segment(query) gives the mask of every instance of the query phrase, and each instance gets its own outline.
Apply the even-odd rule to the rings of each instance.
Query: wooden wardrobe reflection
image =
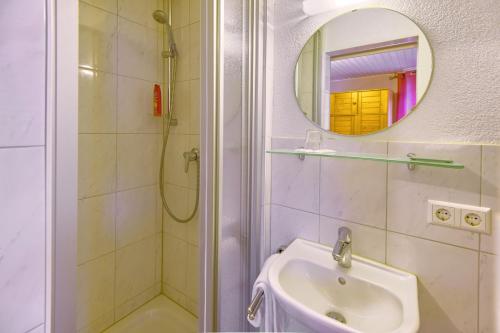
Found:
[[[386,89],[377,89],[373,90],[361,90],[335,93],[331,93],[330,98],[330,130],[336,133],[350,135],[366,134],[386,128],[388,125],[388,118],[389,110],[392,105],[392,93]]]

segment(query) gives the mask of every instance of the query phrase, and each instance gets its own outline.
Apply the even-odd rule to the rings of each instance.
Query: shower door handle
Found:
[[[194,148],[189,151],[187,151],[183,153],[184,161],[184,169],[185,173],[187,173],[189,169],[189,163],[193,161],[198,161],[199,151],[197,148]]]

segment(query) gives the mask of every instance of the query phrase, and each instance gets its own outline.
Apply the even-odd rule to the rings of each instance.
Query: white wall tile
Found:
[[[156,219],[156,186],[150,186],[116,193],[117,199],[116,238],[116,247],[119,248],[126,246],[152,235],[155,233]]]
[[[118,163],[117,178],[117,186],[118,190],[122,190],[154,184],[158,182],[158,178],[159,158],[158,154],[160,135],[154,134],[119,134],[117,148],[118,153],[117,158]]]
[[[200,17],[201,13],[200,8],[200,0],[189,0],[189,22],[192,23],[199,21],[200,21]]]
[[[189,26],[184,26],[178,29],[174,27],[173,34],[176,45],[178,55],[177,60],[177,66],[176,81],[184,81],[190,79],[190,43],[189,39],[190,35],[190,31]],[[173,22],[177,21],[175,15],[173,15]],[[180,0],[186,3],[188,2],[185,0]]]
[[[182,240],[176,238],[168,234],[164,234],[164,235],[163,273],[164,282],[168,285],[183,293],[185,296],[187,285],[187,272],[188,252],[188,243]]]
[[[188,144],[189,136],[184,135],[180,135],[171,133],[168,138],[168,142],[166,148],[166,156],[164,174],[164,178],[166,182],[180,186],[188,187],[189,183],[188,175],[184,170],[184,160],[183,153],[189,150]],[[195,166],[191,165],[190,168]]]
[[[127,301],[140,294],[153,286],[155,281],[155,254],[156,248],[155,243],[156,237],[154,235],[138,242],[120,249],[116,253],[116,295],[115,302],[117,307]]]
[[[432,199],[474,205],[480,205],[480,172],[481,150],[479,146],[395,143],[389,143],[389,155],[396,156],[404,156],[410,152],[422,157],[432,158],[451,159],[465,165],[465,169],[461,170],[435,168],[427,167],[418,167],[413,171],[409,171],[405,165],[393,164],[389,165],[388,192],[388,226],[389,230],[474,249],[478,249],[479,243],[479,237],[476,233],[427,224],[427,200]]]
[[[199,270],[199,248],[196,246],[188,245],[188,253],[187,258],[188,256],[187,267],[187,278],[186,293],[189,298],[193,300],[198,300],[199,283],[200,279]]]
[[[0,321],[1,331],[10,332],[25,332],[44,322],[45,288],[45,166],[44,147],[32,148],[0,149],[0,201],[2,205],[0,212],[1,229],[0,236]]]
[[[498,315],[500,312],[500,289],[497,284],[500,280],[500,260],[497,256],[484,253],[480,254],[480,276],[479,299],[479,333],[491,333],[500,331],[500,323],[498,319]]]
[[[85,68],[104,71],[110,73],[116,73],[117,69],[117,19],[115,15],[84,3],[80,1],[79,10],[79,65]]]
[[[115,247],[115,194],[114,194],[93,197],[79,200],[78,207],[78,228],[77,232],[78,240],[78,265],[89,260],[94,259],[104,254],[114,251]]]
[[[189,26],[189,55],[190,79],[200,79],[200,63],[201,65],[200,58],[200,37],[201,33],[200,26],[200,22],[196,22]]]
[[[157,0],[143,0],[139,1],[135,0],[118,0],[118,15],[122,17],[126,18],[137,23],[154,29],[157,28],[157,22],[153,19],[152,14],[156,9],[163,9],[157,7]]]
[[[91,5],[115,14],[117,13],[117,0],[80,0],[80,2],[84,2],[89,4]]]
[[[168,206],[173,214],[181,218],[186,218],[188,213],[189,191],[187,188],[181,187],[171,184],[165,184],[165,195]],[[178,223],[164,210],[163,227],[163,231],[177,238],[187,241],[188,237],[188,231],[189,225],[193,222],[183,223]]]
[[[83,198],[103,194],[114,192],[116,188],[116,135],[106,134],[79,134],[78,187],[79,198]]]
[[[189,1],[183,0],[172,0],[172,26],[174,29],[187,25],[189,22]]]
[[[41,325],[40,325],[36,327],[29,331],[29,333],[45,333],[45,325],[43,324]]]
[[[104,314],[112,310],[114,306],[114,278],[115,254],[112,253],[91,261],[79,266],[77,272],[77,330],[84,327],[99,319]]]
[[[384,263],[385,261],[386,237],[386,231],[381,229],[371,227],[359,224],[347,222],[327,217],[321,216],[320,219],[320,242],[333,248],[338,239],[338,229],[341,227],[346,227],[350,229],[352,233],[352,249],[353,253],[364,257]]]
[[[481,199],[481,206],[492,208],[492,235],[481,235],[481,251],[497,254],[500,254],[500,146],[483,146],[482,158]]]
[[[118,74],[154,82],[159,80],[159,74],[157,58],[158,54],[157,40],[157,36],[155,31],[143,26],[119,17],[118,22]]]
[[[2,75],[0,82],[0,147],[11,146],[17,146],[40,145],[44,144],[45,120],[45,25],[44,17],[45,2],[34,2],[27,0],[3,0],[0,15],[0,37],[1,41],[0,68]]]
[[[326,216],[382,228],[386,226],[386,194],[387,164],[379,162],[325,158],[321,158],[320,195],[320,214]],[[347,141],[334,141],[325,143],[324,147],[345,152],[357,152],[386,154],[387,148],[387,143]]]
[[[319,216],[315,214],[276,205],[271,205],[271,250],[274,254],[278,248],[283,245],[287,245],[295,239],[298,238],[319,242]]]
[[[178,121],[177,125],[170,128],[171,133],[176,134],[188,134],[190,126],[190,88],[189,81],[180,81],[175,84],[174,101],[174,114]]]
[[[122,304],[118,305],[115,310],[115,321],[118,321],[150,300],[160,293],[161,287],[159,283],[155,283],[153,286],[140,293],[140,294],[133,297]]]
[[[118,120],[117,124],[119,133],[160,133],[161,129],[162,119],[153,115],[153,94],[154,84],[148,81],[120,76],[118,79]]]
[[[106,312],[102,314],[96,319],[90,323],[89,323],[85,326],[77,330],[78,333],[92,333],[101,332],[108,327],[112,325],[115,320],[115,317],[114,310],[111,310]]]
[[[189,99],[190,103],[189,107],[190,111],[190,123],[189,134],[200,134],[200,110],[201,112],[200,105],[200,80],[198,79],[196,80],[189,80],[189,89],[190,97]]]
[[[272,155],[272,171],[271,180],[272,184],[271,201],[273,203],[295,208],[315,213],[319,213],[319,183],[320,159],[316,158],[307,158],[302,161],[296,156]],[[303,145],[303,140],[299,139],[273,139],[272,144],[273,149],[288,148],[292,149]]]
[[[478,304],[478,252],[426,240],[389,232],[387,240],[387,264],[416,274],[419,282],[420,332],[477,332],[478,316],[477,312]]]
[[[116,132],[117,103],[116,100],[117,78],[115,74],[110,74],[83,68],[79,68],[79,107],[79,116],[78,125],[79,133],[112,133]]]

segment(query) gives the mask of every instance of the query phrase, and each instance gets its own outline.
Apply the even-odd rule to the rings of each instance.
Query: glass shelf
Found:
[[[421,166],[425,166],[445,168],[456,169],[463,169],[464,165],[455,162],[450,160],[442,160],[427,158],[416,157],[412,158],[408,157],[392,157],[380,154],[356,153],[329,151],[309,151],[290,149],[272,149],[265,152],[272,154],[276,154],[296,156],[300,158],[307,156],[311,156],[331,158],[366,160],[384,162],[406,164],[411,168],[418,165]]]

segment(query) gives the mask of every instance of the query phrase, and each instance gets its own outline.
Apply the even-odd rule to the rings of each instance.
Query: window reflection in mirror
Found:
[[[321,127],[339,134],[350,135],[370,134],[384,129],[399,121],[415,108],[428,86],[432,70],[432,57],[430,47],[424,34],[413,22],[403,15],[388,9],[373,8],[354,11],[337,17],[320,28],[306,43],[297,62],[295,77],[295,92],[300,107],[305,116]]]

